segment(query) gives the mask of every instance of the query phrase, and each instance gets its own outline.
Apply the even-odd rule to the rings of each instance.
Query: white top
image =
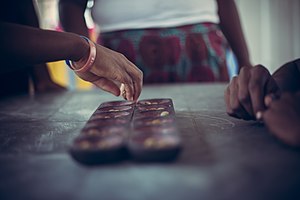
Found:
[[[101,32],[108,32],[120,30],[143,28],[158,28],[178,26],[204,22],[220,23],[217,13],[217,5],[215,0],[96,0],[92,9],[92,16],[95,23],[100,26]]]

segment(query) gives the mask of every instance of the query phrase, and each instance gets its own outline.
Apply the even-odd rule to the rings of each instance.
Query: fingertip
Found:
[[[133,99],[134,102],[138,102],[137,101],[139,97],[139,94],[135,93]]]
[[[262,111],[258,111],[257,113],[256,111],[256,120],[257,120],[261,121],[263,118],[263,112]]]
[[[137,102],[138,98],[139,98],[139,94],[135,93],[134,92],[132,101]]]
[[[124,83],[121,83],[120,87],[120,91],[121,93],[125,90],[125,86]]]
[[[121,93],[120,92],[116,92],[115,96],[117,97],[121,96]]]
[[[141,87],[139,87],[135,85],[135,90],[134,97],[134,101],[137,101],[141,93]]]
[[[133,99],[134,99],[132,95],[127,98],[129,101],[133,101]]]
[[[269,95],[264,98],[264,102],[266,107],[269,107],[272,101],[272,99]]]
[[[272,93],[268,95],[264,98],[264,102],[267,107],[269,107],[271,103],[275,100],[279,99],[279,95],[277,95],[273,93]]]
[[[124,84],[124,95],[122,94],[125,99],[131,101],[133,101],[133,93],[134,93],[133,89],[130,84]]]

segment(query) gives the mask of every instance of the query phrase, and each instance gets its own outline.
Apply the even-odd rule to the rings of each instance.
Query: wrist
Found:
[[[79,36],[80,35],[72,34],[74,39],[73,40],[72,45],[70,49],[71,51],[71,55],[69,59],[74,62],[76,62],[83,58],[84,57],[88,56],[89,52],[89,45],[86,41],[86,40]]]
[[[66,64],[73,70],[77,72],[85,72],[90,70],[93,65],[96,58],[96,47],[94,43],[87,38],[83,36],[80,36],[81,41],[82,43],[82,40],[86,47],[87,45],[88,50],[83,49],[83,53],[79,59],[75,59],[71,61],[70,60],[66,60]]]

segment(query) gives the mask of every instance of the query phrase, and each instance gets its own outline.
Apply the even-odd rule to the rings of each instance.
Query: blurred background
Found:
[[[262,64],[268,68],[272,72],[273,72],[284,63],[300,57],[300,0],[294,0],[235,0],[239,11],[243,29],[249,49],[251,60],[253,64]],[[92,87],[90,84],[83,81],[76,77],[73,72],[66,67],[64,62],[56,62],[48,64],[54,81],[70,89],[88,89]],[[36,0],[39,14],[41,27],[45,29],[51,29],[60,31],[58,12],[57,6],[58,0]],[[96,33],[94,24],[90,16],[90,11],[88,8],[85,14],[87,23],[93,38],[96,38]],[[228,53],[231,75],[235,75],[235,59],[230,52]],[[93,1],[89,1],[88,7],[92,7]]]

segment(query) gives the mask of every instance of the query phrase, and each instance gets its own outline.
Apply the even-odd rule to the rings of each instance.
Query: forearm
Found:
[[[250,62],[248,49],[246,43],[242,29],[240,21],[239,16],[234,0],[217,0],[218,6],[218,12],[220,20],[220,25],[222,30],[232,49],[236,56],[240,67],[245,66],[250,66],[251,64]]]
[[[3,67],[16,68],[19,64],[26,65],[37,64],[42,63],[68,59],[76,61],[83,57],[88,51],[88,45],[83,39],[76,35],[71,33],[64,33],[53,31],[47,30],[43,30],[20,25],[5,23],[0,23],[0,31],[1,29],[0,38],[0,52],[1,66]],[[10,69],[1,69],[1,71],[6,71]]]
[[[272,75],[280,89],[284,92],[295,92],[300,90],[300,59],[298,59],[285,64],[281,67]]]
[[[76,0],[78,1],[70,0],[60,0],[59,3],[59,13],[61,24],[64,30],[68,32],[72,32],[81,35],[88,37],[89,37],[88,29],[86,23],[84,16],[84,13],[86,8],[87,0]]]

